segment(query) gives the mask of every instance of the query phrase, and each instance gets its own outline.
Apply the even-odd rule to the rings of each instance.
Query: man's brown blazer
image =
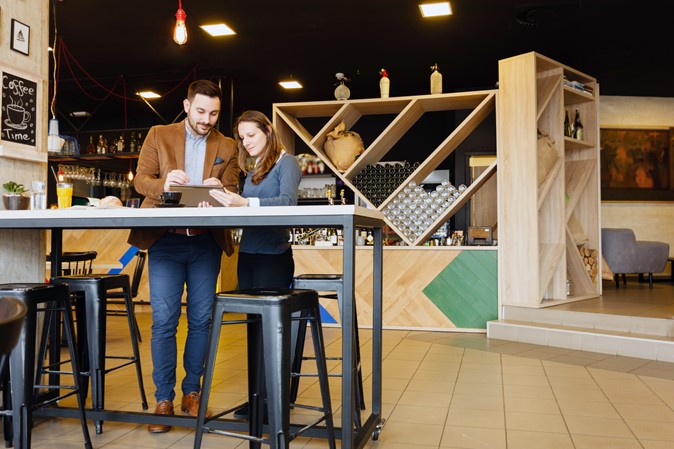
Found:
[[[151,208],[160,202],[159,197],[163,191],[165,180],[169,172],[176,169],[185,170],[185,145],[186,137],[185,120],[178,123],[153,127],[149,130],[140,152],[134,186],[138,193],[145,196],[140,207]],[[199,183],[205,179],[213,177],[220,179],[224,187],[231,191],[237,192],[239,169],[237,161],[237,146],[234,140],[226,137],[217,130],[212,129],[207,139],[204,166],[203,179],[196,181]],[[167,232],[167,228],[135,228],[130,231],[128,243],[142,249],[147,249]],[[214,228],[208,230],[228,256],[234,251],[230,230]]]

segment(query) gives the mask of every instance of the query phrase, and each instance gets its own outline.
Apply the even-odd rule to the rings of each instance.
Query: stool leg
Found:
[[[267,396],[277,399],[267,402],[269,423],[269,441],[271,449],[289,449],[289,400],[290,378],[290,338],[288,330],[290,329],[290,314],[278,307],[273,307],[266,310],[262,321],[262,333],[263,343],[265,380]]]
[[[96,283],[96,285],[89,285],[85,288],[85,292],[86,334],[90,368],[92,403],[92,410],[104,410],[105,374],[106,334],[106,312],[107,308],[106,293],[100,283]],[[101,434],[103,422],[102,420],[95,420],[96,434]]]
[[[12,418],[12,442],[15,449],[29,448],[31,446],[24,446],[24,435],[30,444],[30,434],[22,429],[30,430],[30,426],[27,421],[31,415],[24,412],[23,408],[32,406],[32,381],[34,377],[34,370],[36,335],[36,325],[37,305],[32,301],[25,301],[28,309],[24,322],[19,342],[10,355],[11,400]],[[48,322],[45,321],[45,328]]]
[[[357,407],[355,415],[357,421],[355,427],[360,428],[361,419],[360,415],[360,411],[366,409],[364,398],[363,380],[361,364],[360,344],[356,300],[354,295],[352,303],[353,317],[354,328],[353,329],[353,334],[355,354],[355,361],[357,369],[357,378],[353,382],[357,382],[356,389],[356,399],[355,403],[360,407],[359,411]],[[339,308],[341,313],[341,304],[343,296],[341,287],[338,287],[337,292]]]
[[[127,320],[130,332],[130,337],[134,356],[133,358],[136,371],[141,398],[143,410],[147,410],[148,406],[146,396],[144,389],[142,370],[140,362],[140,353],[138,343],[138,337],[139,333],[135,316],[134,307],[130,292],[127,288],[124,288],[126,313],[127,317]]]
[[[79,381],[85,401],[87,400],[91,373],[91,366],[89,358],[88,341],[88,333],[84,292],[78,292],[70,297],[74,297],[75,309],[75,314],[77,326],[77,347],[79,358],[80,377]]]
[[[307,320],[303,318],[304,314],[298,319],[292,320],[291,328],[293,333],[291,338],[295,339],[291,372],[298,375],[291,377],[290,396],[290,404],[295,403],[297,399],[299,388],[301,368],[302,364],[305,344]]]
[[[74,386],[77,391],[77,399],[83,433],[85,441],[85,448],[91,449],[92,445],[89,432],[87,425],[84,405],[85,399],[83,391],[80,384],[80,370],[77,359],[77,351],[75,343],[75,333],[70,306],[69,299],[65,301],[63,313],[63,319],[66,336],[73,373],[73,380]]]
[[[2,406],[3,410],[11,410],[11,396],[9,380],[9,371],[8,363],[6,363],[4,368],[6,372],[2,380]],[[12,434],[12,419],[8,416],[3,416],[3,432],[5,443],[5,447],[7,448],[11,446]],[[4,375],[0,372],[0,376]]]
[[[211,328],[209,334],[208,345],[205,363],[204,376],[202,383],[201,396],[197,418],[194,445],[194,449],[200,449],[203,436],[206,414],[213,376],[218,344],[220,336],[222,324],[222,318],[224,313],[223,308],[217,303],[215,304]]]
[[[356,390],[358,397],[356,403],[359,404],[361,410],[365,410],[366,406],[365,405],[364,397],[363,380],[361,364],[361,357],[357,311],[355,300],[355,297],[353,301],[354,321],[354,339],[357,373],[357,381]],[[358,418],[360,421],[360,413],[357,413]]]
[[[329,386],[327,366],[324,348],[325,348],[321,329],[320,310],[317,306],[311,312],[312,316],[311,331],[317,370],[321,393],[326,425],[326,429],[328,433],[328,441],[330,449],[335,449],[335,437],[330,395],[329,390]]]
[[[265,364],[263,356],[263,344],[261,323],[258,316],[252,315],[248,315],[249,322],[247,326],[248,353],[249,403],[249,435],[260,438],[263,434],[264,418],[266,411]],[[256,441],[252,441],[248,444],[250,449],[259,449],[262,445]]]

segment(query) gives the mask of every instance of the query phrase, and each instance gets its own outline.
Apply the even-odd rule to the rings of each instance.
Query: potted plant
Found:
[[[30,202],[30,198],[24,194],[26,190],[23,184],[20,184],[13,181],[8,182],[3,184],[4,193],[3,194],[3,203],[6,210],[23,210],[28,209]]]

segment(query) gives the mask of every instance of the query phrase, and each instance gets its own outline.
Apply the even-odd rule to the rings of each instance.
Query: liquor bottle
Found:
[[[103,154],[106,152],[105,147],[105,143],[102,134],[100,136],[99,134],[98,143],[96,149],[96,153],[99,154]]]
[[[142,147],[143,141],[142,137],[142,133],[139,132],[137,138],[136,152],[140,152]]]
[[[95,154],[96,152],[96,147],[93,142],[93,135],[91,135],[86,150],[86,154]]]
[[[117,147],[116,151],[119,152],[124,152],[124,148],[125,144],[123,135],[122,135],[117,142]]]
[[[430,78],[430,94],[442,94],[442,74],[439,73],[437,63],[430,67],[432,71]]]
[[[573,127],[573,138],[580,140],[583,140],[583,126],[580,118],[579,111],[576,109],[575,117]]]
[[[130,134],[129,148],[129,152],[134,152],[136,151],[137,143],[135,136],[135,134],[132,130]]]
[[[373,234],[371,230],[368,230],[367,232],[367,236],[365,237],[366,243],[366,245],[373,245],[374,243],[374,238]]]
[[[564,131],[564,136],[567,137],[572,137],[572,129],[571,122],[570,122],[568,110],[565,110]]]
[[[338,239],[337,234],[335,229],[330,229],[329,238],[330,236],[330,241],[333,246],[337,246],[338,244]]]

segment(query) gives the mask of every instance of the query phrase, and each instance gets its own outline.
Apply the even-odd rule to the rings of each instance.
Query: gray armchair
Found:
[[[606,262],[615,275],[616,288],[619,288],[619,273],[623,278],[623,284],[626,285],[626,273],[631,273],[641,274],[648,273],[650,289],[653,287],[653,278],[652,274],[664,271],[669,255],[669,245],[663,242],[647,241],[637,241],[634,233],[631,229],[609,228],[602,228],[602,253]]]

